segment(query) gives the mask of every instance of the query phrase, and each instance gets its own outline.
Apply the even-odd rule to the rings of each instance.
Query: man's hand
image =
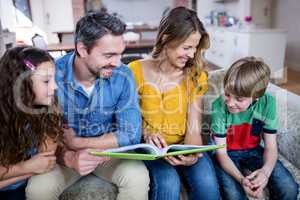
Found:
[[[22,165],[24,171],[31,173],[39,174],[47,172],[51,170],[55,166],[56,162],[56,156],[53,154],[56,152],[52,151],[47,151],[49,152],[45,152],[39,153],[32,157],[28,160],[24,161]]]
[[[79,150],[80,148],[80,143],[82,138],[81,138],[77,136],[76,135],[75,131],[71,128],[64,128],[63,131],[64,129],[63,140],[64,144],[70,149],[75,150]]]
[[[97,166],[103,164],[109,160],[109,157],[100,157],[91,155],[88,153],[88,149],[83,149],[85,150],[80,150],[73,153],[71,160],[71,162],[68,167],[70,167],[77,171],[79,174],[83,176],[88,174],[94,171]]]

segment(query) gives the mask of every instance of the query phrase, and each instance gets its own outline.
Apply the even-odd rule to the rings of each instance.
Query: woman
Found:
[[[183,7],[177,7],[170,11],[168,15],[164,16],[161,20],[155,45],[151,58],[135,61],[129,64],[135,77],[140,97],[140,105],[142,110],[143,124],[143,136],[144,142],[153,144],[160,148],[164,147],[171,144],[191,144],[202,145],[201,132],[201,125],[202,95],[207,91],[207,74],[203,71],[204,63],[201,56],[204,50],[208,48],[209,44],[209,38],[201,22],[198,18],[196,12]],[[215,200],[220,198],[218,185],[213,165],[207,154],[185,155],[169,157],[155,161],[146,161],[145,163],[150,173],[151,178],[150,199],[154,200],[158,199],[171,200],[179,199],[180,195],[180,188],[181,178],[186,185],[191,199],[211,199]]]

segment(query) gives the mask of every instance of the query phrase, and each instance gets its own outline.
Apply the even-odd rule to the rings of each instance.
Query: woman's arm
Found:
[[[198,97],[197,99],[190,104],[187,113],[187,125],[185,137],[184,142],[184,144],[200,145],[204,144],[202,142],[201,132],[202,122],[202,114],[203,108],[202,97]],[[167,157],[165,158],[170,164],[175,165],[181,165],[190,166],[196,163],[199,157],[203,155],[200,153],[197,154],[184,155],[180,155],[175,157]]]
[[[184,141],[184,145],[185,144],[202,145],[203,144],[201,135],[202,129],[201,130],[202,124],[203,105],[202,98],[203,97],[199,97],[189,105],[187,117],[187,125],[185,137]]]

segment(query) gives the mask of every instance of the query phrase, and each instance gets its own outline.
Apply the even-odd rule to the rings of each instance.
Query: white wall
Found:
[[[300,25],[299,21],[300,17],[300,1],[298,0],[274,0],[273,9],[273,16],[272,27],[286,29],[288,32],[287,39],[286,60],[286,64],[291,68],[296,69],[294,70],[300,71]]]
[[[158,24],[164,10],[169,7],[173,7],[174,5],[174,1],[172,0],[102,0],[102,1],[104,5],[108,10],[108,12],[115,12],[121,15],[122,20],[125,22],[131,22],[135,23],[140,22],[147,22],[153,24]]]
[[[216,3],[212,0],[198,0],[197,3],[197,7],[198,15],[201,20],[203,20],[205,16],[208,16],[212,10],[222,11],[226,11],[228,15],[230,15],[235,17],[239,19],[243,19],[245,15],[249,15],[250,11],[250,0],[243,0],[229,1],[225,3]]]
[[[72,4],[72,0],[30,0],[31,13],[32,17],[32,22],[27,19],[22,19],[22,22],[27,22],[20,25],[16,21],[16,10],[13,5],[12,0],[0,0],[0,16],[2,24],[3,29],[7,28],[9,31],[16,32],[16,37],[17,41],[22,41],[28,44],[31,44],[31,37],[36,33],[42,35],[48,43],[54,43],[58,42],[57,35],[53,32],[58,31],[73,31],[74,29],[73,17]]]

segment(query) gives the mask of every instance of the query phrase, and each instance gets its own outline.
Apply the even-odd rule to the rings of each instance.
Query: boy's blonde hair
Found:
[[[246,97],[259,98],[264,94],[270,79],[270,68],[264,63],[262,59],[254,57],[246,57],[241,59],[240,59],[232,64],[228,70],[224,78],[224,91],[239,97]]]

